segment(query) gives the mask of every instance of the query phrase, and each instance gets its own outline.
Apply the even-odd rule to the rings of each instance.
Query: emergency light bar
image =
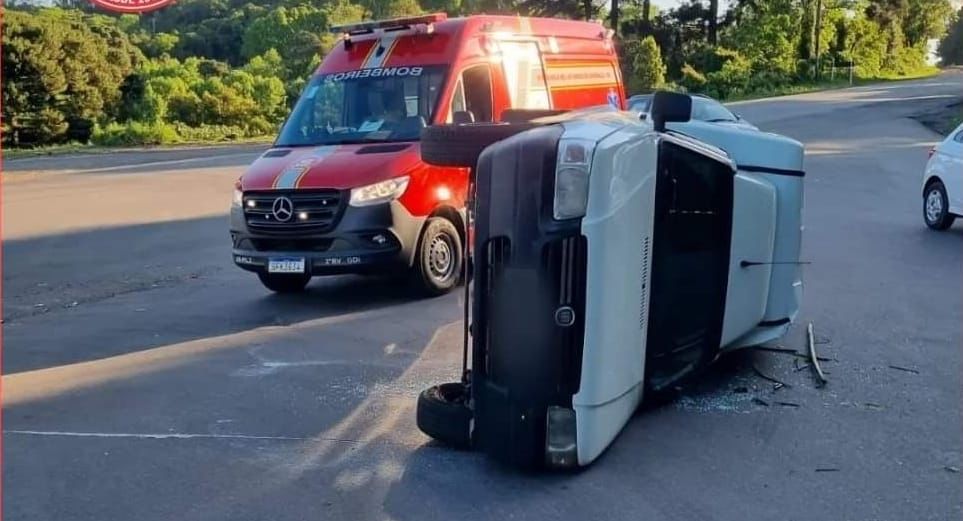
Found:
[[[351,35],[370,33],[378,29],[399,29],[421,24],[431,24],[447,20],[447,13],[434,13],[426,15],[410,17],[402,17],[376,21],[364,22],[334,26],[330,27],[331,32],[342,34]]]

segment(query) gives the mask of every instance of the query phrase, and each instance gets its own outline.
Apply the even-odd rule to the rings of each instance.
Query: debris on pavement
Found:
[[[919,371],[916,369],[900,366],[894,365],[888,365],[889,368],[914,374],[919,374]]]
[[[958,467],[952,466],[944,466],[944,470],[945,470],[952,473],[959,473],[960,469]]]
[[[764,373],[753,363],[752,368],[757,375],[762,378],[773,383],[774,385],[774,391],[784,387],[791,388],[791,385],[790,385]]]
[[[776,401],[775,404],[786,407],[799,408],[800,404],[794,402],[780,401]]]
[[[814,329],[811,321],[807,327],[807,337],[809,357],[814,376],[817,378],[817,387],[823,387],[828,381],[819,365],[819,361],[815,349]]]
[[[817,468],[816,467],[815,472],[839,472],[840,470],[839,468],[831,467],[820,467],[822,468]]]
[[[766,401],[758,397],[753,397],[752,402],[758,405],[765,406],[767,407],[771,405]]]

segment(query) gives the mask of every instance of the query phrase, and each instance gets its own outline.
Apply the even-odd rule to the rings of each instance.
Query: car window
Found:
[[[648,110],[650,102],[650,98],[646,97],[642,97],[640,98],[634,98],[629,100],[629,109],[632,111],[641,112],[645,112]]]
[[[699,97],[693,97],[692,114],[692,119],[711,122],[718,121],[736,121],[739,119],[721,104],[713,100]]]
[[[962,130],[958,132],[957,133],[954,139],[956,142],[963,143],[963,130]]]

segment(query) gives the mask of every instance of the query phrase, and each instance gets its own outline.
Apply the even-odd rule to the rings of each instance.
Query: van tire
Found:
[[[463,269],[463,248],[459,232],[453,223],[444,217],[433,217],[428,219],[419,239],[410,275],[415,292],[430,297],[439,296],[447,293],[458,285]]]
[[[421,155],[424,162],[433,166],[474,168],[482,151],[491,144],[538,126],[531,123],[508,124],[504,123],[481,123],[479,124],[449,125],[437,125],[424,128],[421,135]]]
[[[568,112],[568,110],[554,109],[507,109],[502,112],[501,121],[514,124],[531,122],[536,119],[557,116]]]
[[[468,408],[468,390],[465,384],[459,382],[436,385],[424,390],[419,396],[417,402],[416,419],[418,428],[424,433],[434,439],[452,447],[466,449],[470,447],[471,441],[470,426],[473,412]]]

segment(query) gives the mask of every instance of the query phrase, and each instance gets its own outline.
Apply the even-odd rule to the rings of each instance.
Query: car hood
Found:
[[[418,165],[420,161],[419,143],[386,143],[327,145],[308,147],[272,147],[251,164],[242,176],[241,185],[243,190],[295,189],[327,188],[346,189],[363,186],[405,174]]]

